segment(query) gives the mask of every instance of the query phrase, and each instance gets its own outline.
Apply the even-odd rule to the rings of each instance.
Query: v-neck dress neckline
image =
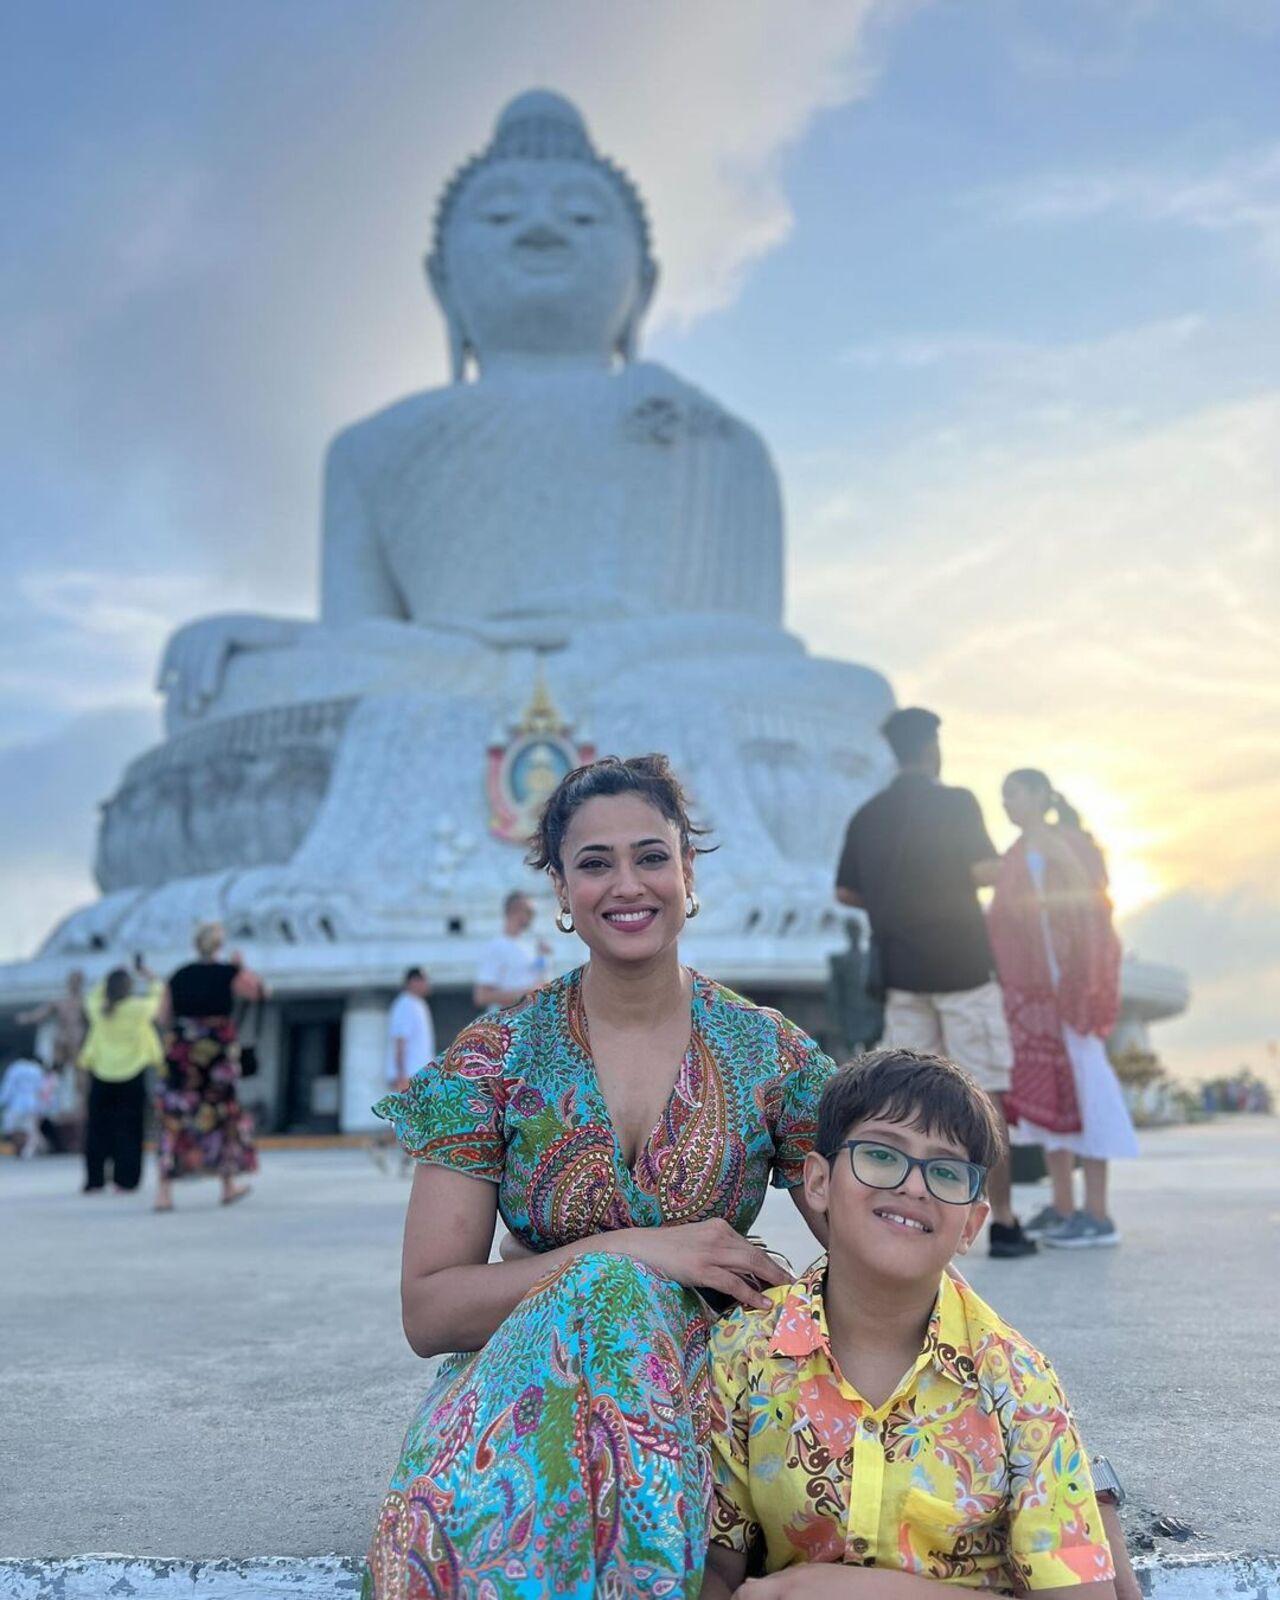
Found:
[[[642,1164],[651,1156],[655,1142],[670,1125],[673,1108],[682,1095],[694,1070],[701,1045],[699,1013],[705,1003],[700,991],[700,976],[689,967],[681,967],[690,976],[690,1021],[689,1038],[669,1091],[655,1122],[637,1146],[634,1160],[628,1164],[590,1046],[589,1027],[582,984],[587,968],[583,966],[572,973],[567,999],[570,1035],[581,1058],[584,1083],[602,1127],[608,1133],[612,1146],[614,1164],[618,1172],[639,1188]]]

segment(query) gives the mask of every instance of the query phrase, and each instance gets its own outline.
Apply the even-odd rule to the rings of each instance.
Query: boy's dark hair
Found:
[[[828,1158],[836,1152],[851,1126],[873,1117],[919,1126],[923,1131],[952,1139],[964,1149],[968,1159],[988,1169],[997,1162],[1004,1150],[1005,1140],[1001,1119],[989,1097],[966,1071],[950,1060],[937,1055],[905,1049],[879,1049],[845,1064],[827,1083],[819,1104],[815,1149]]]
[[[534,869],[563,873],[562,843],[573,814],[591,798],[636,793],[655,807],[677,830],[682,851],[706,852],[693,844],[693,839],[707,832],[691,822],[686,795],[666,756],[656,753],[622,759],[611,755],[570,771],[547,800],[525,859]]]
[[[896,709],[881,725],[880,732],[889,744],[899,764],[906,765],[918,760],[937,738],[942,719],[927,709],[916,707]]]
[[[421,967],[415,965],[406,969],[403,980],[403,987],[406,987],[411,982],[425,978],[425,972]]]

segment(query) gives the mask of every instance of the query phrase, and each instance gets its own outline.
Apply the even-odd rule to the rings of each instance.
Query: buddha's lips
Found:
[[[546,228],[536,228],[519,235],[514,241],[514,250],[523,263],[534,270],[544,270],[557,268],[572,257],[572,250],[569,239]]]

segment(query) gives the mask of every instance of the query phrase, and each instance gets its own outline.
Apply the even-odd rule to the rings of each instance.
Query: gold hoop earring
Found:
[[[555,925],[562,934],[572,934],[575,930],[575,924],[569,908],[562,906],[555,919]],[[565,918],[569,919],[566,927]]]
[[[686,920],[691,920],[697,916],[701,909],[701,904],[696,893],[690,892],[686,900],[685,912],[686,916]]]

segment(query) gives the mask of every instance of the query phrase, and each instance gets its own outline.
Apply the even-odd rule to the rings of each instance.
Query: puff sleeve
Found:
[[[819,1102],[825,1085],[838,1069],[835,1062],[807,1035],[792,1023],[779,1017],[779,1048],[781,1072],[781,1091],[774,1134],[775,1152],[771,1177],[772,1186],[780,1188],[794,1188],[801,1182],[804,1158],[814,1147]]]
[[[443,1166],[496,1185],[504,1174],[506,1152],[504,1126],[506,1091],[505,1058],[509,1042],[508,1031],[498,1019],[485,1017],[464,1029],[450,1047],[412,1078],[405,1092],[386,1096],[372,1107],[375,1114],[390,1123],[405,1151],[421,1163]]]

